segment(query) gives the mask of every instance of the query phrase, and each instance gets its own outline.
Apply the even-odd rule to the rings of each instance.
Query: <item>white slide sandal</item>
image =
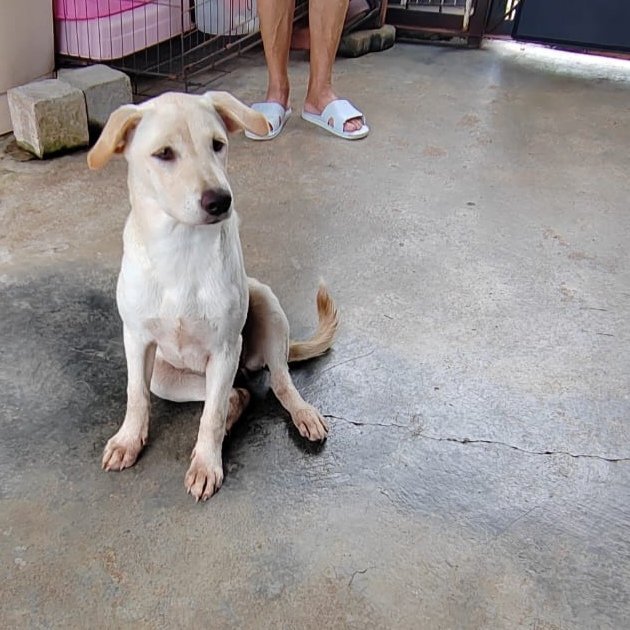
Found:
[[[369,128],[366,123],[364,115],[351,104],[348,100],[342,99],[337,99],[328,104],[324,109],[320,115],[302,110],[302,117],[303,119],[322,128],[339,137],[350,140],[355,140],[363,138],[367,136],[369,132]],[[361,129],[353,131],[344,131],[344,126],[347,121],[356,118],[361,118],[363,122]],[[328,124],[331,119],[333,124]]]
[[[261,136],[245,130],[246,138],[259,141],[270,140],[276,137],[283,129],[292,112],[291,108],[285,109],[281,104],[274,102],[263,102],[253,104],[251,108],[263,114],[267,119],[271,128],[267,135]]]

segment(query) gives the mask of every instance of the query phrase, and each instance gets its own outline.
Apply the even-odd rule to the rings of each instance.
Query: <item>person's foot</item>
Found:
[[[267,119],[269,127],[268,135],[260,136],[246,130],[244,135],[248,138],[254,140],[270,140],[274,138],[281,132],[292,113],[289,102],[289,85],[287,78],[287,82],[270,82],[268,85],[267,93],[264,101],[255,103],[251,105],[253,109],[263,114]]]
[[[325,90],[316,94],[308,93],[304,103],[304,111],[311,114],[320,115],[327,105],[338,98],[332,90]],[[357,117],[346,121],[343,128],[344,132],[352,132],[360,130],[363,127],[364,121],[362,117]],[[328,121],[330,125],[333,121]]]
[[[268,126],[268,132],[264,135],[259,135],[246,129],[244,133],[247,138],[254,140],[271,140],[280,134],[286,124],[292,113],[290,108],[285,109],[283,105],[275,101],[266,101],[264,102],[254,103],[250,106],[254,111],[258,112],[266,118]]]
[[[287,111],[290,107],[290,90],[288,84],[286,87],[282,86],[275,86],[269,85],[267,91],[265,102],[278,103]]]

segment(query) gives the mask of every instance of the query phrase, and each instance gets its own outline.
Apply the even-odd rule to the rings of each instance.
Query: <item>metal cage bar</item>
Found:
[[[260,44],[256,0],[53,0],[57,57],[57,65],[84,65],[90,63],[104,63],[130,74],[134,80],[143,76],[161,77],[182,82],[187,90],[197,75],[216,69],[218,65]],[[308,12],[308,0],[296,0],[295,21],[304,19]]]

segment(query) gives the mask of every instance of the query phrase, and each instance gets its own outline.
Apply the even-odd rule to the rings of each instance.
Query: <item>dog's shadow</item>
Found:
[[[223,446],[223,459],[226,476],[233,468],[242,466],[252,452],[259,449],[265,449],[268,442],[276,440],[284,431],[296,448],[303,453],[316,456],[324,451],[327,442],[311,442],[300,435],[289,415],[276,399],[268,384],[268,373],[264,370],[249,376],[246,382],[239,380],[238,385],[246,387],[252,395],[250,404],[225,438]],[[150,433],[150,441],[145,450],[155,449],[160,450],[167,449],[172,457],[183,460],[188,459],[195,441],[204,403],[174,403],[152,396],[152,417]]]
[[[3,359],[0,363],[0,380],[3,384],[4,401],[0,413],[0,419],[5,418],[2,439],[11,452],[20,453],[27,449],[34,459],[54,453],[61,458],[71,453],[77,465],[97,459],[108,438],[117,431],[124,417],[126,401],[126,367],[122,337],[122,326],[115,302],[115,273],[109,270],[80,267],[56,269],[54,273],[31,274],[5,283],[0,294],[0,341]],[[293,444],[303,452],[317,454],[324,448],[300,437],[287,414],[269,390],[265,374],[258,374],[247,384],[253,394],[251,404],[225,441],[224,462],[247,458],[247,451],[277,437],[278,431],[286,430]],[[196,439],[202,407],[200,403],[170,403],[154,397],[146,456],[157,454],[188,460]]]

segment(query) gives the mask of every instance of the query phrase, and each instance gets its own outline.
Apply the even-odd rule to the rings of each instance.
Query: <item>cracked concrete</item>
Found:
[[[253,405],[224,446],[225,486],[208,504],[197,505],[184,492],[183,481],[201,407],[155,401],[148,446],[135,467],[120,474],[104,474],[99,467],[101,449],[124,414],[125,370],[121,330],[114,299],[122,225],[128,209],[123,160],[96,174],[86,170],[84,152],[44,162],[22,161],[14,150],[0,150],[0,315],[0,626],[8,628],[213,628],[572,629],[625,627],[630,616],[629,398],[630,230],[627,196],[630,136],[630,71],[592,59],[563,61],[517,47],[489,46],[482,51],[398,45],[391,51],[337,63],[339,89],[366,111],[373,132],[364,143],[342,143],[294,117],[273,143],[232,142],[230,162],[247,268],[275,287],[298,338],[314,324],[314,292],[323,275],[340,305],[344,325],[333,353],[293,371],[297,387],[330,418],[331,436],[323,446],[304,443],[270,393],[265,373],[252,379]],[[217,85],[253,102],[264,92],[265,71],[260,54],[239,61]],[[305,65],[297,58],[291,63],[296,110],[306,87]]]
[[[426,435],[422,435],[423,439],[428,439],[436,441],[442,441],[453,442],[461,444],[484,444],[500,446],[524,453],[534,455],[539,455],[566,456],[578,459],[582,458],[591,459],[596,459],[612,463],[630,461],[630,457],[616,457],[593,454],[572,453],[567,451],[535,451],[527,449],[504,442],[490,440],[466,438],[440,437]]]
[[[485,444],[505,447],[528,454],[535,455],[562,455],[574,458],[586,458],[597,459],[613,463],[630,461],[630,457],[622,457],[606,456],[595,454],[573,453],[566,451],[536,451],[527,449],[514,445],[499,441],[462,437],[443,437],[423,434],[422,429],[414,428],[413,419],[410,424],[400,424],[396,422],[376,423],[378,422],[362,422],[331,414],[324,414],[326,418],[338,420],[357,426],[374,426],[392,428],[414,429],[414,435],[421,438],[440,442],[452,442],[465,445],[468,444]]]

